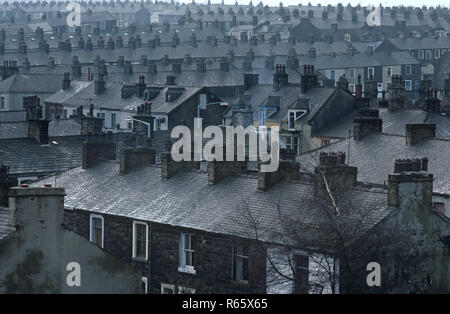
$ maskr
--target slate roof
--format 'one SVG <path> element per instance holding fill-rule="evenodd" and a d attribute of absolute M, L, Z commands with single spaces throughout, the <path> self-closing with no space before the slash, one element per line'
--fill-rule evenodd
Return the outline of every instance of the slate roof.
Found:
<path fill-rule="evenodd" d="M 28 130 L 29 126 L 27 121 L 15 121 L 13 122 L 0 122 L 0 139 L 17 138 L 24 138 L 28 137 Z"/>
<path fill-rule="evenodd" d="M 352 138 L 342 140 L 316 150 L 300 155 L 297 159 L 300 163 L 303 170 L 312 171 L 317 163 L 316 161 L 320 152 L 337 151 L 346 152 L 348 160 L 350 165 L 358 167 L 358 181 L 382 184 L 386 183 L 388 178 L 388 174 L 393 173 L 395 160 L 401 158 L 420 158 L 427 157 L 429 160 L 428 171 L 434 175 L 434 183 L 433 188 L 434 192 L 444 194 L 450 195 L 450 159 L 443 156 L 450 156 L 450 140 L 424 140 L 412 146 L 406 144 L 405 136 L 384 134 L 372 134 L 361 140 L 356 141 Z"/>
<path fill-rule="evenodd" d="M 61 78 L 50 75 L 26 74 L 15 74 L 10 77 L 0 82 L 0 93 L 54 93 L 60 88 L 61 84 Z"/>
<path fill-rule="evenodd" d="M 123 99 L 121 95 L 122 84 L 120 83 L 106 82 L 106 87 L 105 91 L 98 95 L 95 94 L 94 81 L 71 81 L 71 85 L 69 89 L 65 90 L 60 89 L 55 93 L 44 100 L 47 103 L 64 104 L 62 105 L 76 107 L 81 105 L 86 106 L 92 103 L 95 108 L 104 108 L 126 110 L 134 110 L 138 105 L 142 103 L 142 98 L 132 97 Z"/>
<path fill-rule="evenodd" d="M 254 119 L 257 119 L 259 115 L 259 107 L 265 104 L 265 103 L 269 97 L 277 96 L 280 97 L 280 106 L 278 111 L 267 119 L 270 120 L 283 120 L 287 118 L 288 111 L 289 107 L 295 103 L 299 98 L 305 98 L 310 100 L 310 111 L 301 119 L 310 119 L 316 114 L 337 89 L 335 88 L 312 88 L 302 95 L 300 86 L 296 85 L 290 85 L 283 88 L 278 91 L 273 91 L 273 86 L 260 84 L 249 89 L 243 95 L 252 95 L 252 100 L 251 100 Z"/>
<path fill-rule="evenodd" d="M 33 138 L 11 139 L 0 140 L 0 164 L 10 165 L 10 174 L 14 175 L 25 174 L 41 175 L 46 174 L 64 171 L 71 168 L 81 165 L 82 155 L 82 144 L 85 138 L 81 136 L 70 137 L 67 136 L 63 137 L 51 137 L 48 146 L 42 146 Z"/>
<path fill-rule="evenodd" d="M 175 226 L 254 239 L 254 228 L 249 215 L 257 221 L 260 240 L 276 242 L 280 240 L 274 234 L 279 226 L 279 217 L 289 217 L 293 219 L 301 219 L 303 223 L 318 229 L 324 222 L 324 216 L 314 204 L 314 184 L 307 180 L 279 183 L 266 192 L 262 192 L 257 189 L 257 175 L 244 175 L 226 178 L 214 185 L 208 184 L 208 174 L 200 171 L 182 171 L 166 181 L 160 178 L 161 170 L 157 165 L 137 168 L 126 174 L 119 174 L 119 166 L 118 162 L 102 161 L 85 171 L 78 168 L 71 169 L 58 177 L 57 185 L 66 188 L 65 208 L 75 208 L 105 214 L 114 215 Z M 354 223 L 356 208 L 367 211 L 368 215 L 362 222 L 360 232 L 364 232 L 383 218 L 390 212 L 387 206 L 387 192 L 382 188 L 358 186 L 343 196 L 344 203 L 343 216 Z M 55 178 L 49 177 L 34 184 L 41 186 L 45 182 L 53 182 Z M 317 230 L 308 235 L 313 238 Z"/>
<path fill-rule="evenodd" d="M 8 122 L 25 121 L 26 119 L 26 111 L 24 110 L 16 110 L 14 111 L 0 111 L 0 123 L 3 122 Z"/>
<path fill-rule="evenodd" d="M 81 124 L 80 124 L 73 119 L 62 119 L 64 120 L 59 120 L 51 121 L 49 124 L 49 128 L 48 132 L 50 137 L 61 136 L 71 136 L 80 135 L 81 133 Z"/>
<path fill-rule="evenodd" d="M 10 223 L 10 213 L 8 208 L 0 207 L 0 240 L 1 240 L 9 235 L 15 231 L 15 229 Z"/>
<path fill-rule="evenodd" d="M 447 118 L 438 114 L 432 113 L 429 114 L 421 110 L 405 110 L 390 112 L 386 109 L 379 109 L 380 117 L 383 121 L 383 133 L 395 135 L 405 135 L 405 125 L 413 123 L 432 123 L 436 124 L 436 138 L 441 139 L 446 139 L 450 140 L 450 119 Z M 353 111 L 337 121 L 335 123 L 312 134 L 314 136 L 341 138 L 346 138 L 349 134 L 348 130 L 353 130 L 353 119 L 357 117 L 357 112 Z"/>

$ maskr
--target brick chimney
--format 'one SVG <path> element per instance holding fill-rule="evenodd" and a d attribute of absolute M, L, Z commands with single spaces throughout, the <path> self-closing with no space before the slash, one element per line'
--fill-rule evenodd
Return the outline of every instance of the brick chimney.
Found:
<path fill-rule="evenodd" d="M 345 163 L 346 154 L 342 152 L 321 152 L 319 158 L 319 164 L 315 169 L 316 184 L 315 191 L 315 195 L 320 198 L 327 196 L 326 198 L 329 199 L 329 194 L 327 191 L 327 187 L 333 193 L 338 193 L 347 187 L 355 186 L 357 182 L 357 167 L 350 166 Z M 333 197 L 337 197 L 334 194 Z"/>
<path fill-rule="evenodd" d="M 178 171 L 189 169 L 200 169 L 200 161 L 194 161 L 193 150 L 192 155 L 191 161 L 173 161 L 171 153 L 172 141 L 168 140 L 166 144 L 166 150 L 161 153 L 161 178 L 168 179 L 175 175 Z"/>
<path fill-rule="evenodd" d="M 24 97 L 24 107 L 26 111 L 27 118 L 28 124 L 28 137 L 33 137 L 42 145 L 47 145 L 49 140 L 48 129 L 49 121 L 43 118 L 43 109 L 40 103 L 40 99 L 36 95 L 34 96 Z"/>
<path fill-rule="evenodd" d="M 408 159 L 396 159 L 394 167 L 394 174 L 390 174 L 388 177 L 388 205 L 394 207 L 403 206 L 408 208 L 408 210 L 416 208 L 421 211 L 432 209 L 433 179 L 433 175 L 428 173 L 428 160 L 425 156 L 424 158 Z"/>
<path fill-rule="evenodd" d="M 401 75 L 392 75 L 391 79 L 391 83 L 388 87 L 388 109 L 389 111 L 393 111 L 401 109 L 403 109 L 405 105 L 405 90 L 404 81 Z"/>
<path fill-rule="evenodd" d="M 285 65 L 283 65 L 277 64 L 275 68 L 275 72 L 273 75 L 273 89 L 274 91 L 278 91 L 284 87 L 285 87 L 289 84 L 288 77 L 289 75 L 287 74 L 285 69 Z"/>
<path fill-rule="evenodd" d="M 65 90 L 69 89 L 70 87 L 71 82 L 70 78 L 70 74 L 69 72 L 65 72 L 64 75 L 62 82 L 62 89 Z"/>
<path fill-rule="evenodd" d="M 133 133 L 141 134 L 146 136 L 148 139 L 148 125 L 145 124 L 148 123 L 150 124 L 150 136 L 152 136 L 152 132 L 151 132 L 155 118 L 152 115 L 152 103 L 150 102 L 145 102 L 145 103 L 138 106 L 137 107 L 137 114 L 133 116 L 133 119 L 141 121 L 146 123 L 142 123 L 137 121 L 133 124 Z"/>
<path fill-rule="evenodd" d="M 314 66 L 312 65 L 304 65 L 303 68 L 303 73 L 301 73 L 301 90 L 302 94 L 305 94 L 309 89 L 318 85 L 318 76 L 316 72 L 315 74 Z"/>
<path fill-rule="evenodd" d="M 361 140 L 366 136 L 370 134 L 377 133 L 382 133 L 382 119 L 379 118 L 379 109 L 363 108 L 358 111 L 358 116 L 353 121 L 353 125 L 354 129 L 353 132 L 354 136 L 354 140 Z"/>
<path fill-rule="evenodd" d="M 406 145 L 411 145 L 411 146 L 415 145 L 421 141 L 424 140 L 428 140 L 433 139 L 435 138 L 436 130 L 436 125 L 434 124 L 406 124 L 405 129 Z"/>
<path fill-rule="evenodd" d="M 299 168 L 300 166 L 298 162 L 291 160 L 279 160 L 279 166 L 277 170 L 273 172 L 262 172 L 260 168 L 258 170 L 258 189 L 261 190 L 266 191 L 274 185 L 279 182 L 283 180 L 293 180 L 298 179 L 299 175 Z"/>
<path fill-rule="evenodd" d="M 87 169 L 91 167 L 95 162 L 99 158 L 103 158 L 112 160 L 116 160 L 116 145 L 114 141 L 112 132 L 108 132 L 107 134 L 89 134 L 82 147 L 82 169 Z"/>
<path fill-rule="evenodd" d="M 214 161 L 208 161 L 208 180 L 209 184 L 215 184 L 219 182 L 226 177 L 233 176 L 237 176 L 243 173 L 246 173 L 247 169 L 247 161 Z"/>
<path fill-rule="evenodd" d="M 105 77 L 101 74 L 98 74 L 98 80 L 94 81 L 94 91 L 95 95 L 99 95 L 103 93 L 106 89 L 106 84 L 104 78 Z"/>
<path fill-rule="evenodd" d="M 0 165 L 0 206 L 7 207 L 8 207 L 8 198 L 9 188 L 10 188 L 17 185 L 17 179 L 10 176 L 9 175 L 9 166 L 5 165 Z"/>
<path fill-rule="evenodd" d="M 155 164 L 156 151 L 149 147 L 138 147 L 136 148 L 125 148 L 120 151 L 120 173 L 126 173 L 135 168 L 146 165 L 151 165 Z"/>
<path fill-rule="evenodd" d="M 138 84 L 137 82 L 135 86 L 136 88 L 136 96 L 138 97 L 142 97 L 144 96 L 144 92 L 146 88 L 145 80 L 145 76 L 140 74 Z"/>

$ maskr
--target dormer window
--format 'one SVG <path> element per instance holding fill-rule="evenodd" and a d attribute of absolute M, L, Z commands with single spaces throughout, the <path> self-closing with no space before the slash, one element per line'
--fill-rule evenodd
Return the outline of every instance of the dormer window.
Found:
<path fill-rule="evenodd" d="M 295 121 L 296 121 L 302 117 L 307 113 L 307 110 L 289 110 L 288 117 L 288 129 L 290 130 L 294 130 L 295 128 Z"/>

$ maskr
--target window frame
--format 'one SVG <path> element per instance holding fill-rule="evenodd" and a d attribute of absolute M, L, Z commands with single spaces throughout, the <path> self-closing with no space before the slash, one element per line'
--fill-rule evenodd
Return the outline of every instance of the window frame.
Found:
<path fill-rule="evenodd" d="M 132 256 L 133 260 L 143 260 L 148 261 L 148 248 L 149 228 L 148 223 L 140 221 L 133 221 L 132 236 Z M 137 225 L 144 225 L 146 229 L 145 252 L 145 258 L 141 256 L 137 256 Z"/>
<path fill-rule="evenodd" d="M 404 85 L 405 83 L 405 91 L 412 91 L 412 80 L 405 80 L 404 83 L 405 81 Z M 409 89 L 407 89 L 407 82 L 409 82 Z"/>
<path fill-rule="evenodd" d="M 295 254 L 293 257 L 295 271 L 294 278 L 295 276 L 294 289 L 294 293 L 299 294 L 297 293 L 302 293 L 305 291 L 301 291 L 299 287 L 297 287 L 297 283 L 299 279 L 298 277 L 299 275 L 298 270 L 306 270 L 306 280 L 307 278 L 305 290 L 306 288 L 306 294 L 310 293 L 309 292 L 309 284 L 310 266 L 309 268 L 310 263 L 310 259 L 309 255 L 303 254 Z M 303 267 L 298 265 L 298 258 L 307 258 L 308 267 Z"/>
<path fill-rule="evenodd" d="M 370 75 L 372 71 L 373 79 L 375 79 L 375 67 L 367 67 L 367 79 L 370 79 Z"/>
<path fill-rule="evenodd" d="M 195 275 L 196 273 L 194 260 L 195 254 L 195 250 L 192 239 L 196 236 L 195 235 L 190 233 L 180 232 L 179 245 L 179 264 L 178 271 L 181 272 L 193 274 Z M 186 265 L 186 251 L 192 252 L 191 261 L 192 265 Z M 190 242 L 191 244 L 190 249 L 186 249 L 186 245 L 185 236 L 189 236 L 190 238 Z"/>
<path fill-rule="evenodd" d="M 386 75 L 387 77 L 391 77 L 392 75 L 392 66 L 387 66 L 386 69 Z"/>
<path fill-rule="evenodd" d="M 94 241 L 94 237 L 93 226 L 94 228 L 93 221 L 95 219 L 100 219 L 101 221 L 101 227 L 102 235 L 101 242 L 102 242 L 100 247 L 103 248 L 104 248 L 104 218 L 102 215 L 94 214 L 90 214 L 90 219 L 89 217 L 90 225 L 89 229 L 90 231 L 90 242 L 98 246 L 99 245 L 95 242 Z"/>
<path fill-rule="evenodd" d="M 235 282 L 241 283 L 248 284 L 249 280 L 250 272 L 250 260 L 249 256 L 250 256 L 248 249 L 249 250 L 248 246 L 240 244 L 234 244 L 232 248 L 232 280 Z M 242 278 L 238 278 L 237 266 L 238 264 L 238 259 L 245 260 L 246 258 L 247 264 L 247 279 Z M 242 248 L 243 252 L 242 254 L 238 254 L 238 248 Z M 247 250 L 247 255 L 242 255 L 246 252 L 244 251 Z M 242 275 L 245 274 L 243 270 Z M 244 263 L 241 264 L 244 265 Z"/>
<path fill-rule="evenodd" d="M 148 278 L 144 276 L 142 276 L 141 279 L 142 284 L 144 284 L 144 289 L 143 293 L 146 294 L 148 294 Z"/>
<path fill-rule="evenodd" d="M 169 289 L 173 291 L 174 292 L 170 294 L 176 294 L 175 293 L 175 285 L 173 284 L 161 283 L 161 294 L 168 294 L 170 293 L 164 293 L 165 288 L 166 289 Z"/>
<path fill-rule="evenodd" d="M 412 75 L 412 66 L 411 64 L 407 64 L 406 66 L 405 64 L 405 75 Z"/>

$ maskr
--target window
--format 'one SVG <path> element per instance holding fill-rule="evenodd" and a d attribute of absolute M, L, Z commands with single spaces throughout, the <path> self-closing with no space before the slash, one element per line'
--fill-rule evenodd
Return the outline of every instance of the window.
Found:
<path fill-rule="evenodd" d="M 90 242 L 91 242 L 103 248 L 104 240 L 104 221 L 102 216 L 98 215 L 91 214 L 90 219 Z"/>
<path fill-rule="evenodd" d="M 349 68 L 349 78 L 354 79 L 355 77 L 355 69 L 351 68 L 350 70 Z"/>
<path fill-rule="evenodd" d="M 5 108 L 5 99 L 2 95 L 2 97 L 0 97 L 0 110 L 6 109 Z"/>
<path fill-rule="evenodd" d="M 322 139 L 322 146 L 326 146 L 330 144 L 330 140 L 328 139 Z"/>
<path fill-rule="evenodd" d="M 161 294 L 175 294 L 175 285 L 171 284 L 161 283 Z"/>
<path fill-rule="evenodd" d="M 434 53 L 434 57 L 435 59 L 439 59 L 440 55 L 440 50 L 435 50 Z"/>
<path fill-rule="evenodd" d="M 392 66 L 391 68 L 390 66 L 386 68 L 386 76 L 390 77 L 392 74 Z"/>
<path fill-rule="evenodd" d="M 111 128 L 115 128 L 116 126 L 116 113 L 111 113 Z"/>
<path fill-rule="evenodd" d="M 352 94 L 355 93 L 355 84 L 349 84 L 349 89 Z"/>
<path fill-rule="evenodd" d="M 426 50 L 425 55 L 427 60 L 431 60 L 432 58 L 432 51 L 430 50 Z"/>
<path fill-rule="evenodd" d="M 288 129 L 294 129 L 295 127 L 295 112 L 291 111 L 289 114 Z"/>
<path fill-rule="evenodd" d="M 141 285 L 142 292 L 143 294 L 147 294 L 148 292 L 148 282 L 147 277 L 142 277 L 141 279 L 142 287 Z"/>
<path fill-rule="evenodd" d="M 249 278 L 249 263 L 248 250 L 246 246 L 236 246 L 235 248 L 234 246 L 233 257 L 233 280 L 238 281 L 242 281 L 247 282 Z"/>
<path fill-rule="evenodd" d="M 68 115 L 67 109 L 64 109 L 63 112 L 64 119 L 67 119 Z"/>
<path fill-rule="evenodd" d="M 407 80 L 403 81 L 405 82 L 405 90 L 407 91 L 411 91 L 412 89 L 412 84 L 411 80 Z"/>
<path fill-rule="evenodd" d="M 433 209 L 437 212 L 441 213 L 441 214 L 445 215 L 445 204 L 440 202 L 434 202 L 433 205 Z"/>
<path fill-rule="evenodd" d="M 186 272 L 190 273 L 195 274 L 194 264 L 195 260 L 194 241 L 194 236 L 191 234 L 181 233 L 180 240 L 180 259 L 179 272 Z"/>
<path fill-rule="evenodd" d="M 145 260 L 149 259 L 148 258 L 148 249 L 147 251 L 148 244 L 147 246 L 148 240 L 148 226 L 146 223 L 133 221 L 133 258 Z"/>
<path fill-rule="evenodd" d="M 418 54 L 419 58 L 419 59 L 423 60 L 424 58 L 424 50 L 419 50 L 419 56 Z"/>
<path fill-rule="evenodd" d="M 304 294 L 308 293 L 309 275 L 309 257 L 304 255 L 296 255 L 295 257 L 294 255 L 295 272 L 294 277 L 295 275 L 295 284 L 294 293 L 299 294 Z"/>
<path fill-rule="evenodd" d="M 336 74 L 335 70 L 330 70 L 330 79 L 335 81 L 336 79 Z"/>
<path fill-rule="evenodd" d="M 405 74 L 407 75 L 411 75 L 412 73 L 412 66 L 410 65 L 406 65 L 405 68 Z"/>
<path fill-rule="evenodd" d="M 369 79 L 373 79 L 374 77 L 374 68 L 372 67 L 368 67 L 367 74 L 367 78 Z"/>
<path fill-rule="evenodd" d="M 195 294 L 196 290 L 192 288 L 180 286 L 178 286 L 178 294 Z"/>

